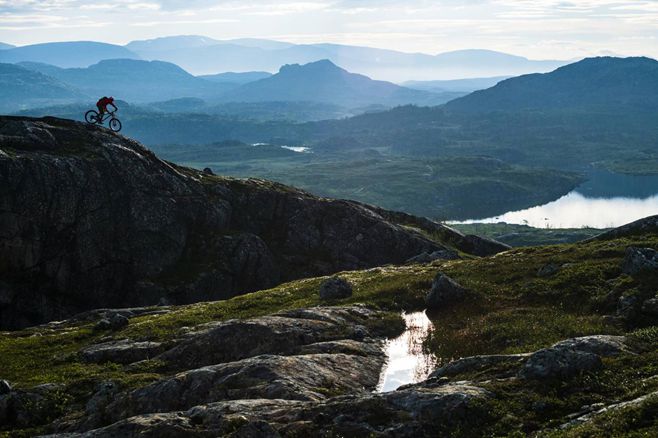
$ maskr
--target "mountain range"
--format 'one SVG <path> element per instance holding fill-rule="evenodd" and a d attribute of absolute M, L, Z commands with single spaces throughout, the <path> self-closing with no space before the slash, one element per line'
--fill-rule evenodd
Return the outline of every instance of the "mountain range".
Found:
<path fill-rule="evenodd" d="M 80 95 L 88 99 L 103 95 L 110 95 L 134 103 L 158 102 L 184 98 L 202 99 L 209 104 L 219 104 L 233 102 L 308 102 L 335 105 L 348 109 L 378 105 L 388 107 L 404 104 L 437 105 L 464 94 L 446 93 L 439 94 L 425 91 L 409 89 L 389 82 L 372 80 L 366 76 L 350 73 L 327 60 L 301 65 L 286 65 L 274 76 L 264 72 L 228 73 L 207 77 L 195 77 L 173 63 L 130 59 L 109 59 L 85 68 L 62 68 L 47 64 L 21 61 L 18 65 L 26 75 L 28 70 L 50 78 L 56 87 L 51 93 L 54 97 L 63 83 Z M 15 74 L 11 83 L 8 77 L 5 83 L 7 87 L 18 87 L 25 79 Z M 186 106 L 185 111 L 195 109 L 189 107 L 190 99 L 181 103 Z M 203 111 L 206 105 L 198 105 L 198 111 Z M 6 102 L 15 106 L 18 101 Z"/>
<path fill-rule="evenodd" d="M 284 65 L 278 73 L 270 77 L 246 84 L 224 94 L 221 100 L 239 102 L 294 101 L 310 101 L 334 104 L 351 108 L 376 104 L 391 106 L 406 104 L 434 105 L 446 102 L 452 95 L 445 96 L 418 90 L 412 90 L 389 82 L 373 80 L 365 76 L 348 72 L 326 59 L 304 65 Z"/>
<path fill-rule="evenodd" d="M 214 99 L 235 85 L 218 82 L 211 82 L 194 76 L 172 63 L 157 61 L 146 61 L 130 59 L 112 59 L 104 60 L 85 68 L 61 68 L 46 64 L 34 63 L 19 63 L 24 67 L 53 77 L 76 88 L 85 94 L 92 97 L 106 95 L 111 95 L 131 102 L 140 103 L 187 97 L 209 98 Z"/>
<path fill-rule="evenodd" d="M 25 61 L 51 64 L 63 68 L 86 67 L 108 59 L 139 59 L 139 55 L 121 46 L 103 43 L 87 41 L 79 42 L 57 42 L 37 44 L 11 48 L 0 51 L 0 63 L 16 63 Z"/>
<path fill-rule="evenodd" d="M 375 48 L 333 44 L 295 44 L 271 40 L 253 39 L 216 40 L 201 36 L 176 36 L 140 41 L 134 41 L 124 46 L 93 42 L 64 42 L 40 44 L 11 48 L 0 53 L 0 62 L 14 62 L 26 61 L 47 63 L 62 67 L 87 67 L 102 60 L 121 58 L 168 61 L 176 64 L 195 75 L 206 75 L 229 71 L 241 72 L 250 71 L 276 72 L 283 64 L 304 64 L 326 59 L 348 70 L 369 76 L 396 82 L 408 80 L 432 80 L 477 77 L 506 76 L 549 71 L 568 62 L 566 61 L 545 60 L 539 61 L 488 50 L 461 50 L 434 55 L 418 53 L 410 53 Z"/>
<path fill-rule="evenodd" d="M 32 71 L 18 65 L 0 63 L 0 111 L 7 112 L 38 106 L 68 103 L 79 100 L 86 96 L 69 85 L 50 76 L 36 71 Z"/>
<path fill-rule="evenodd" d="M 590 108 L 613 110 L 626 107 L 641 109 L 658 109 L 658 62 L 654 59 L 643 57 L 615 58 L 611 57 L 597 57 L 587 59 L 559 68 L 552 72 L 544 74 L 531 74 L 505 80 L 488 89 L 478 91 L 449 103 L 446 108 L 456 111 L 473 111 L 482 112 L 508 110 L 521 111 L 531 109 L 536 110 Z"/>

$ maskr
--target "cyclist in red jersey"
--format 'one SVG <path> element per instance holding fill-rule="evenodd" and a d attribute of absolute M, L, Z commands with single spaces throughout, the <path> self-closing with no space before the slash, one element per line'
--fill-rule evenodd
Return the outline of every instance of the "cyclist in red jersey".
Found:
<path fill-rule="evenodd" d="M 98 100 L 98 101 L 96 105 L 98 109 L 99 113 L 99 117 L 98 119 L 100 124 L 104 114 L 107 110 L 107 106 L 109 105 L 113 107 L 115 112 L 118 109 L 114 103 L 114 98 L 112 97 L 107 97 L 105 96 Z"/>

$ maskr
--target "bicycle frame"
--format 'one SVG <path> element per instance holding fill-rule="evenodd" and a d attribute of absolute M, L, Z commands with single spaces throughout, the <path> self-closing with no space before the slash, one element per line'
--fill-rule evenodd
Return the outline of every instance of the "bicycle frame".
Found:
<path fill-rule="evenodd" d="M 104 123 L 107 120 L 113 118 L 116 111 L 111 111 L 113 112 L 107 111 L 102 115 L 100 122 L 100 123 Z"/>

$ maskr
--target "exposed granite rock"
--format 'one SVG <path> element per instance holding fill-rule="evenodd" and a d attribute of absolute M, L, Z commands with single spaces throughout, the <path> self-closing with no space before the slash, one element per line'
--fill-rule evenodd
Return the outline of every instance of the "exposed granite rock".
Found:
<path fill-rule="evenodd" d="M 582 372 L 595 370 L 602 367 L 601 356 L 609 356 L 618 354 L 623 351 L 628 351 L 624 337 L 600 335 L 569 339 L 558 343 L 549 348 L 539 350 L 530 356 L 519 373 L 519 377 L 529 379 L 570 378 Z"/>
<path fill-rule="evenodd" d="M 634 275 L 640 272 L 650 270 L 658 270 L 658 251 L 651 248 L 645 248 L 627 247 L 622 268 L 623 272 L 630 275 Z"/>
<path fill-rule="evenodd" d="M 63 434 L 58 437 L 178 436 L 183 437 L 203 437 L 230 436 L 243 428 L 261 430 L 273 436 L 360 436 L 405 437 L 436 436 L 438 430 L 446 430 L 467 420 L 468 415 L 479 415 L 475 402 L 486 402 L 491 395 L 483 389 L 465 384 L 452 384 L 431 388 L 420 385 L 414 388 L 380 394 L 365 394 L 336 397 L 327 400 L 313 401 L 262 399 L 226 401 L 197 406 L 183 412 L 176 412 L 140 415 L 123 420 L 109 426 L 79 434 Z"/>
<path fill-rule="evenodd" d="M 378 384 L 378 375 L 385 359 L 381 350 L 375 355 L 318 354 L 289 356 L 258 356 L 235 362 L 226 363 L 183 372 L 173 377 L 134 391 L 124 396 L 118 396 L 116 400 L 103 409 L 103 413 L 117 420 L 139 414 L 184 410 L 199 405 L 225 400 L 261 398 L 313 401 L 327 399 L 326 390 L 333 394 L 369 392 Z M 89 412 L 93 416 L 99 413 Z"/>
<path fill-rule="evenodd" d="M 447 250 L 441 250 L 430 253 L 424 252 L 416 256 L 411 258 L 406 261 L 407 264 L 417 263 L 422 264 L 430 263 L 437 260 L 455 260 L 461 258 L 457 252 L 453 250 L 445 249 Z"/>
<path fill-rule="evenodd" d="M 83 349 L 80 353 L 82 360 L 86 362 L 98 363 L 111 362 L 122 364 L 128 364 L 151 358 L 162 352 L 164 349 L 163 343 L 153 342 L 137 342 L 127 339 L 126 340 L 114 341 L 99 344 L 95 344 Z"/>
<path fill-rule="evenodd" d="M 458 283 L 443 273 L 439 272 L 435 277 L 432 283 L 431 289 L 427 295 L 425 301 L 428 308 L 437 309 L 462 301 L 466 296 L 467 290 Z"/>
<path fill-rule="evenodd" d="M 203 325 L 191 332 L 177 345 L 157 357 L 167 363 L 167 368 L 180 370 L 233 361 L 264 354 L 298 354 L 303 346 L 326 341 L 363 338 L 358 332 L 364 329 L 362 324 L 371 318 L 378 318 L 379 314 L 366 308 L 355 307 L 316 308 L 295 310 L 262 317 L 243 320 L 234 320 Z"/>
<path fill-rule="evenodd" d="M 489 369 L 493 367 L 508 366 L 512 368 L 520 368 L 530 356 L 530 352 L 525 354 L 493 355 L 481 355 L 468 357 L 455 360 L 440 368 L 431 373 L 429 377 L 435 379 L 443 377 L 451 377 L 458 376 L 465 373 L 470 373 Z"/>
<path fill-rule="evenodd" d="M 163 297 L 173 304 L 220 299 L 276 285 L 282 281 L 404 261 L 423 252 L 431 253 L 447 248 L 396 222 L 394 214 L 384 217 L 385 211 L 354 202 L 323 199 L 283 185 L 260 180 L 242 180 L 218 177 L 164 162 L 140 144 L 103 128 L 55 118 L 0 117 L 0 152 L 0 177 L 0 264 L 3 268 L 3 283 L 0 288 L 0 328 L 16 328 L 62 318 L 90 308 L 156 305 Z"/>
<path fill-rule="evenodd" d="M 323 282 L 320 286 L 319 296 L 323 300 L 331 300 L 347 298 L 352 296 L 352 285 L 345 279 L 338 277 L 331 277 Z"/>
<path fill-rule="evenodd" d="M 572 420 L 560 426 L 560 429 L 564 430 L 581 424 L 590 422 L 599 415 L 629 407 L 641 405 L 653 398 L 658 398 L 658 391 L 657 391 L 636 398 L 634 399 L 606 406 L 591 410 L 588 412 L 578 416 Z"/>
<path fill-rule="evenodd" d="M 571 349 L 584 352 L 597 354 L 604 357 L 614 356 L 624 352 L 632 352 L 626 343 L 626 336 L 602 335 L 592 335 L 583 337 L 571 338 L 554 344 L 552 348 L 567 349 Z"/>

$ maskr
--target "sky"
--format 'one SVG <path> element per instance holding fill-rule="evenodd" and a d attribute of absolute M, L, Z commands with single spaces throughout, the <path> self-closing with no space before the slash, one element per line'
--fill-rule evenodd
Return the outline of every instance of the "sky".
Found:
<path fill-rule="evenodd" d="M 0 42 L 18 45 L 55 41 L 90 40 L 124 44 L 132 40 L 184 34 L 204 35 L 215 39 L 227 39 L 249 37 L 274 39 L 296 43 L 331 42 L 434 54 L 454 50 L 472 48 L 497 50 L 537 59 L 568 59 L 601 54 L 658 56 L 658 0 L 622 1 L 594 0 L 410 0 L 403 1 L 383 0 L 125 0 L 0 0 Z"/>

